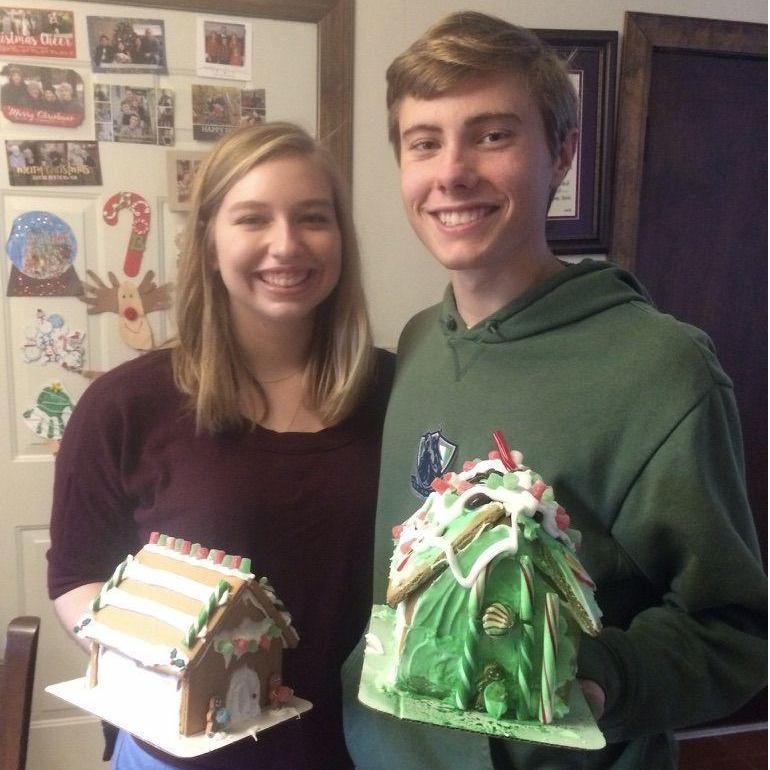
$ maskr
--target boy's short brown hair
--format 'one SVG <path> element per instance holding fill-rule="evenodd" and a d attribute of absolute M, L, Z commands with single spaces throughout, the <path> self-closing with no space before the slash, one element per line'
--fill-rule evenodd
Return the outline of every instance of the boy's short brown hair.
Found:
<path fill-rule="evenodd" d="M 508 72 L 522 76 L 530 92 L 540 107 L 550 152 L 554 157 L 570 131 L 577 126 L 577 97 L 564 65 L 552 49 L 530 31 L 495 17 L 477 12 L 464 11 L 449 15 L 430 28 L 404 52 L 395 59 L 387 70 L 387 97 L 389 137 L 398 157 L 400 153 L 399 111 L 402 100 L 408 95 L 422 100 L 434 98 L 475 77 L 496 72 Z"/>

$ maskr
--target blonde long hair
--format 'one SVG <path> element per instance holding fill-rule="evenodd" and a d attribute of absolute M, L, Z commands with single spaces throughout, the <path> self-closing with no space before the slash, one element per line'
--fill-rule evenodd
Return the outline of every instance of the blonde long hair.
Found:
<path fill-rule="evenodd" d="M 328 175 L 332 188 L 334 208 L 341 235 L 341 274 L 337 286 L 316 311 L 305 383 L 305 397 L 308 407 L 317 411 L 326 426 L 336 424 L 354 411 L 370 374 L 373 356 L 371 333 L 362 285 L 358 244 L 345 188 L 330 154 L 302 128 L 282 121 L 240 128 L 221 139 L 197 169 L 191 197 L 191 207 L 178 274 L 178 298 L 176 308 L 177 334 L 172 353 L 174 376 L 178 388 L 188 396 L 198 431 L 219 432 L 241 426 L 244 419 L 240 411 L 239 390 L 243 383 L 250 383 L 264 397 L 258 382 L 246 366 L 230 320 L 229 298 L 219 273 L 213 269 L 215 219 L 226 193 L 256 165 L 279 157 L 296 156 L 313 158 Z"/>

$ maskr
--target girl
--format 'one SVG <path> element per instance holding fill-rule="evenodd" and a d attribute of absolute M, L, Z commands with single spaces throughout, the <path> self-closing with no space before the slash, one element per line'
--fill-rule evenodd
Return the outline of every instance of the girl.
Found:
<path fill-rule="evenodd" d="M 372 348 L 362 289 L 356 240 L 342 185 L 326 152 L 302 130 L 287 123 L 243 128 L 223 138 L 197 171 L 178 285 L 177 338 L 170 348 L 150 352 L 101 376 L 83 395 L 68 425 L 57 460 L 49 558 L 49 590 L 64 625 L 70 629 L 118 562 L 145 544 L 153 530 L 251 557 L 255 572 L 268 577 L 290 612 L 301 639 L 298 648 L 285 652 L 284 681 L 315 705 L 310 712 L 251 739 L 186 763 L 161 754 L 121 732 L 112 765 L 118 770 L 184 768 L 343 768 L 351 766 L 342 739 L 339 668 L 364 630 L 370 607 L 372 526 L 376 497 L 381 425 L 392 371 L 392 357 Z"/>

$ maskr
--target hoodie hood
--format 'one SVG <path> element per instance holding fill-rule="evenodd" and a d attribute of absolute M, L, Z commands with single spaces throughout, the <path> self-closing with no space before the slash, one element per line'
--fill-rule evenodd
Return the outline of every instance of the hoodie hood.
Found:
<path fill-rule="evenodd" d="M 586 259 L 577 264 L 566 264 L 564 270 L 538 284 L 528 291 L 471 328 L 467 329 L 458 311 L 451 285 L 447 288 L 440 309 L 439 322 L 448 340 L 488 343 L 506 342 L 529 337 L 583 320 L 617 305 L 639 302 L 651 305 L 651 299 L 644 288 L 633 275 L 611 263 Z"/>

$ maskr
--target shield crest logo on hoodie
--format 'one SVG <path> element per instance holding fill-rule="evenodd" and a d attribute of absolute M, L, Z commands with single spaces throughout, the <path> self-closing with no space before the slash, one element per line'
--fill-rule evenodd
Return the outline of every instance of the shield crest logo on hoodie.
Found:
<path fill-rule="evenodd" d="M 445 473 L 458 446 L 452 443 L 439 431 L 424 433 L 420 438 L 417 450 L 415 467 L 417 472 L 411 475 L 411 484 L 416 493 L 422 497 L 426 497 L 433 491 L 430 485 L 433 480 Z"/>

